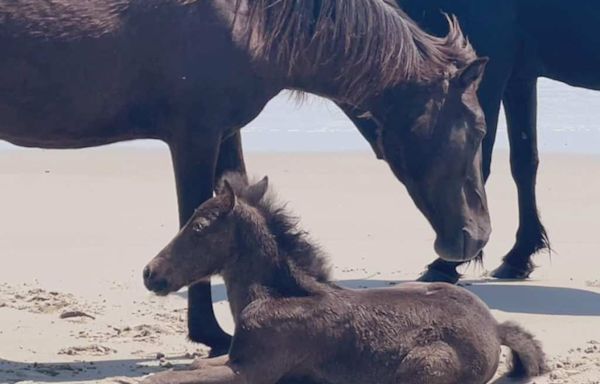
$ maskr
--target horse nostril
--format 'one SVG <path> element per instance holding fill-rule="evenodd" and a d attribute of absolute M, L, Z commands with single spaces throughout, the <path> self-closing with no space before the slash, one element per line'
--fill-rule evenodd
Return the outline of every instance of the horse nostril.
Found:
<path fill-rule="evenodd" d="M 146 266 L 143 271 L 143 276 L 144 280 L 149 280 L 151 278 L 152 274 L 152 272 L 149 266 Z"/>
<path fill-rule="evenodd" d="M 152 283 L 153 287 L 153 290 L 157 292 L 165 291 L 168 287 L 168 283 L 166 279 L 158 279 Z"/>
<path fill-rule="evenodd" d="M 169 283 L 167 279 L 163 278 L 148 266 L 143 269 L 143 274 L 144 286 L 151 291 L 159 293 L 161 292 L 165 292 L 169 286 Z"/>

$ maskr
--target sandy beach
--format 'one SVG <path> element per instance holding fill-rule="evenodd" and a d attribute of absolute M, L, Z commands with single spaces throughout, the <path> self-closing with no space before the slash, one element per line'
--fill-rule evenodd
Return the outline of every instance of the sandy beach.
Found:
<path fill-rule="evenodd" d="M 177 228 L 175 191 L 169 156 L 165 147 L 148 149 L 108 148 L 76 151 L 0 150 L 0 383 L 28 382 L 33 383 L 120 382 L 188 362 L 207 353 L 204 347 L 185 341 L 186 291 L 161 299 L 145 291 L 141 280 L 142 268 L 174 235 Z M 507 153 L 499 152 L 495 157 L 492 178 L 487 186 L 494 233 L 487 249 L 484 267 L 466 267 L 463 284 L 485 300 L 499 320 L 516 320 L 542 340 L 554 372 L 531 383 L 600 383 L 600 237 L 597 230 L 600 214 L 600 156 L 543 154 L 538 185 L 539 204 L 555 253 L 538 255 L 534 261 L 539 267 L 529 281 L 503 282 L 486 279 L 486 272 L 499 265 L 500 259 L 512 246 L 517 223 L 516 194 L 509 172 Z M 247 157 L 249 172 L 259 177 L 267 174 L 278 192 L 331 257 L 335 277 L 344 286 L 359 288 L 387 286 L 416 278 L 433 258 L 433 231 L 389 170 L 369 153 L 260 154 L 251 152 Z M 233 327 L 222 283 L 214 281 L 214 298 L 217 315 L 226 329 Z M 71 317 L 76 310 L 88 315 Z M 510 383 L 499 378 L 495 383 Z"/>

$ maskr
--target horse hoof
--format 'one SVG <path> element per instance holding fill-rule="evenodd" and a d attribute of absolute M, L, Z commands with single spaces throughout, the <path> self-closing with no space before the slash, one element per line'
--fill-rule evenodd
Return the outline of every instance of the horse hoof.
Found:
<path fill-rule="evenodd" d="M 208 339 L 204 333 L 200 334 L 196 333 L 194 329 L 189 329 L 188 338 L 190 341 L 203 344 L 212 349 L 208 357 L 216 357 L 221 356 L 227 354 L 232 340 L 232 336 L 222 331 L 217 337 L 212 336 Z"/>
<path fill-rule="evenodd" d="M 416 281 L 423 282 L 443 282 L 452 284 L 456 284 L 460 278 L 460 274 L 455 271 L 452 272 L 448 271 L 442 271 L 435 269 L 430 268 L 421 275 Z"/>
<path fill-rule="evenodd" d="M 213 345 L 211 349 L 208 357 L 211 358 L 217 357 L 225 355 L 229 353 L 230 344 L 228 341 L 228 343 L 220 345 Z"/>
<path fill-rule="evenodd" d="M 499 279 L 516 279 L 520 280 L 527 279 L 533 271 L 533 266 L 520 267 L 516 267 L 504 261 L 501 266 L 494 270 L 491 274 L 492 277 Z"/>

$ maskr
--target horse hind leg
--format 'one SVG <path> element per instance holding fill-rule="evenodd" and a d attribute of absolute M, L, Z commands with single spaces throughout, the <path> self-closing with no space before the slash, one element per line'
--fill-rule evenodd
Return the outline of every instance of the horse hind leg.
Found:
<path fill-rule="evenodd" d="M 443 342 L 436 342 L 425 346 L 421 346 L 414 348 L 406 355 L 397 371 L 397 378 L 396 382 L 400 383 L 423 384 L 455 384 L 459 382 L 461 371 L 461 367 L 460 360 L 455 350 L 447 344 Z"/>
<path fill-rule="evenodd" d="M 194 127 L 184 130 L 172 138 L 169 144 L 172 156 L 177 187 L 180 222 L 181 227 L 185 224 L 196 208 L 203 202 L 212 196 L 214 188 L 215 169 L 219 154 L 220 137 L 206 137 L 195 132 L 203 132 L 201 127 Z M 231 336 L 224 332 L 217 322 L 213 309 L 211 294 L 211 287 L 209 282 L 199 282 L 189 287 L 188 294 L 188 335 L 190 340 L 210 346 L 212 354 L 219 355 L 227 353 L 231 340 Z"/>
<path fill-rule="evenodd" d="M 510 80 L 505 91 L 504 104 L 507 118 L 510 146 L 511 171 L 517 187 L 519 211 L 519 226 L 516 236 L 516 241 L 512 249 L 504 258 L 503 264 L 493 272 L 493 276 L 499 278 L 527 278 L 534 268 L 531 258 L 533 254 L 544 249 L 549 249 L 549 241 L 545 229 L 540 220 L 537 207 L 535 186 L 539 161 L 538 157 L 536 123 L 536 109 L 537 105 L 536 92 L 536 78 L 515 78 Z"/>

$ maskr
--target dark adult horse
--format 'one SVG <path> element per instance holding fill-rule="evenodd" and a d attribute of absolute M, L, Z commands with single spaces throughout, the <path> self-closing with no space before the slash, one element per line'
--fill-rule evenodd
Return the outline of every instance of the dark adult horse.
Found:
<path fill-rule="evenodd" d="M 183 226 L 198 205 L 213 194 L 214 180 L 227 170 L 245 171 L 239 129 L 253 119 L 269 100 L 285 88 L 314 93 L 363 111 L 363 116 L 353 118 L 376 126 L 376 150 L 399 178 L 437 233 L 436 250 L 445 260 L 460 261 L 472 259 L 489 239 L 489 220 L 480 164 L 480 144 L 485 131 L 485 121 L 475 93 L 486 61 L 477 59 L 456 23 L 451 23 L 449 35 L 438 39 L 423 32 L 391 3 L 381 0 L 313 0 L 299 1 L 251 0 L 98 0 L 82 1 L 0 0 L 0 138 L 22 146 L 53 148 L 79 148 L 148 137 L 166 142 L 171 150 L 177 185 L 180 219 Z M 209 282 L 190 287 L 188 315 L 190 339 L 205 343 L 218 353 L 227 349 L 231 338 L 217 325 L 212 308 Z"/>
<path fill-rule="evenodd" d="M 492 273 L 497 278 L 526 278 L 533 270 L 532 255 L 541 250 L 549 248 L 548 237 L 539 217 L 536 202 L 535 188 L 538 159 L 536 127 L 536 85 L 538 77 L 546 77 L 576 86 L 600 90 L 600 2 L 591 0 L 396 0 L 401 6 L 422 28 L 433 34 L 442 35 L 448 31 L 442 12 L 452 13 L 457 16 L 465 33 L 479 54 L 489 57 L 490 61 L 479 89 L 479 100 L 485 113 L 488 132 L 483 141 L 483 170 L 486 181 L 490 173 L 491 161 L 501 101 L 507 116 L 512 174 L 518 188 L 519 225 L 514 246 L 504 258 L 503 264 Z M 422 279 L 428 281 L 456 281 L 459 277 L 455 267 L 460 264 L 439 259 L 432 264 Z M 367 138 L 371 137 L 373 129 L 364 124 L 361 128 Z"/>

